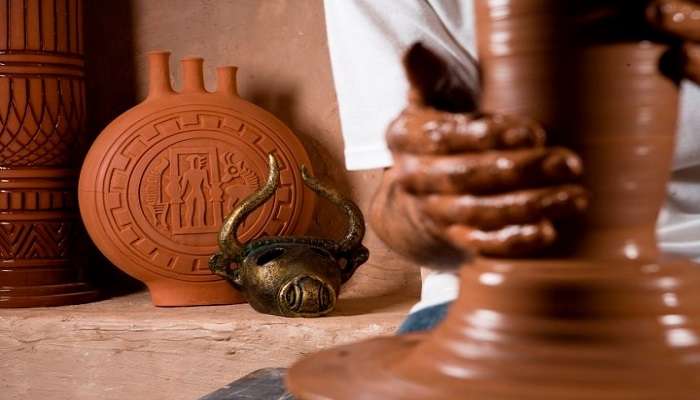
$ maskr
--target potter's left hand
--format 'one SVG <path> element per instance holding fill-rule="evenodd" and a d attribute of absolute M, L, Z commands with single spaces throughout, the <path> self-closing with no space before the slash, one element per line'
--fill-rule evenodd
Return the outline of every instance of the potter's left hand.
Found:
<path fill-rule="evenodd" d="M 686 77 L 700 85 L 700 1 L 694 0 L 652 0 L 646 11 L 647 19 L 653 26 L 662 31 L 686 41 L 683 46 L 683 68 Z"/>
<path fill-rule="evenodd" d="M 407 54 L 404 61 L 411 87 L 409 105 L 388 128 L 387 141 L 394 158 L 394 166 L 384 174 L 383 184 L 378 191 L 370 213 L 376 233 L 396 251 L 425 263 L 425 257 L 442 258 L 438 264 L 451 264 L 455 250 L 470 255 L 478 254 L 505 257 L 515 257 L 537 254 L 550 247 L 559 236 L 559 221 L 581 213 L 587 206 L 587 192 L 576 182 L 582 173 L 581 160 L 569 149 L 546 146 L 545 130 L 536 122 L 526 117 L 487 114 L 476 111 L 474 95 L 459 68 L 418 43 Z"/>
<path fill-rule="evenodd" d="M 582 163 L 578 156 L 566 148 L 545 146 L 545 131 L 534 121 L 522 117 L 476 113 L 451 113 L 413 103 L 392 124 L 387 133 L 387 138 L 394 157 L 394 166 L 390 174 L 394 176 L 400 188 L 394 197 L 409 197 L 415 204 L 425 227 L 433 227 L 446 242 L 473 253 L 504 257 L 523 256 L 538 253 L 553 244 L 558 236 L 555 221 L 581 213 L 587 206 L 588 198 L 586 191 L 576 182 L 582 173 Z"/>

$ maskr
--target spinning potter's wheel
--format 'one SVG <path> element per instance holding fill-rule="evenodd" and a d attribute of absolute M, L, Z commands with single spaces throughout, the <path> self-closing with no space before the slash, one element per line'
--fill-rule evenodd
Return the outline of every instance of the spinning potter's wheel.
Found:
<path fill-rule="evenodd" d="M 82 168 L 79 189 L 80 210 L 91 237 L 111 262 L 148 286 L 154 304 L 161 306 L 231 304 L 245 301 L 229 283 L 212 273 L 208 266 L 209 257 L 218 250 L 217 235 L 225 218 L 240 201 L 261 187 L 267 176 L 267 160 L 270 153 L 274 154 L 280 165 L 280 185 L 273 198 L 247 218 L 237 235 L 245 241 L 265 235 L 284 235 L 304 232 L 310 223 L 314 205 L 314 195 L 304 187 L 298 166 L 311 164 L 299 139 L 280 121 L 271 114 L 237 96 L 234 66 L 218 68 L 218 90 L 210 94 L 204 89 L 201 58 L 183 59 L 184 86 L 179 94 L 171 89 L 167 53 L 150 53 L 150 91 L 147 99 L 112 122 L 93 144 Z"/>
<path fill-rule="evenodd" d="M 537 0 L 494 2 L 476 1 L 480 61 L 483 71 L 483 110 L 532 117 L 544 123 L 554 143 L 566 145 L 579 153 L 584 161 L 585 184 L 591 193 L 591 204 L 582 224 L 568 232 L 573 240 L 561 241 L 548 258 L 526 260 L 479 259 L 462 268 L 460 294 L 443 323 L 430 333 L 376 339 L 318 353 L 300 361 L 288 372 L 287 387 L 297 397 L 305 400 L 328 399 L 510 399 L 529 400 L 696 399 L 700 388 L 700 269 L 688 260 L 667 258 L 658 252 L 655 239 L 656 216 L 664 198 L 673 152 L 680 78 L 666 64 L 676 44 L 644 29 L 635 31 L 624 21 L 626 2 L 608 2 L 598 11 L 593 1 L 581 9 L 566 9 L 568 2 Z"/>

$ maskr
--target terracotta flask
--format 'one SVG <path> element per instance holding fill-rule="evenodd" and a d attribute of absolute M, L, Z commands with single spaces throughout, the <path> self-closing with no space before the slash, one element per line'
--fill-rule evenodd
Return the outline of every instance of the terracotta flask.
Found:
<path fill-rule="evenodd" d="M 150 84 L 148 98 L 116 119 L 100 134 L 87 155 L 81 174 L 79 188 L 80 210 L 90 235 L 101 251 L 118 267 L 147 285 L 156 306 L 175 306 L 240 303 L 243 297 L 225 281 L 212 273 L 207 266 L 208 259 L 217 249 L 216 237 L 224 219 L 237 203 L 262 185 L 267 175 L 267 155 L 272 152 L 280 162 L 280 188 L 272 199 L 248 218 L 237 234 L 245 241 L 264 235 L 284 235 L 304 232 L 310 223 L 314 203 L 313 194 L 304 188 L 297 165 L 311 165 L 299 139 L 280 121 L 269 113 L 238 97 L 236 85 L 236 67 L 217 68 L 218 86 L 213 94 L 205 90 L 201 58 L 182 59 L 183 87 L 178 94 L 170 85 L 169 52 L 153 52 L 149 54 Z"/>
<path fill-rule="evenodd" d="M 53 306 L 93 301 L 98 293 L 83 281 L 82 265 L 74 257 L 75 238 L 80 230 L 75 189 L 78 179 L 77 168 L 80 163 L 79 144 L 84 134 L 85 116 L 85 100 L 82 19 L 82 1 L 26 0 L 8 0 L 0 2 L 0 261 L 0 307 Z"/>

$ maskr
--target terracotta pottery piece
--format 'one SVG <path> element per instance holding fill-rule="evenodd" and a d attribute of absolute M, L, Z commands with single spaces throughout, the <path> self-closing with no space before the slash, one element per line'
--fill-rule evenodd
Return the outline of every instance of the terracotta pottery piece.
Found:
<path fill-rule="evenodd" d="M 591 191 L 591 204 L 576 239 L 551 251 L 564 257 L 521 260 L 482 258 L 462 268 L 460 296 L 441 325 L 429 333 L 377 339 L 329 350 L 301 360 L 289 371 L 287 386 L 299 399 L 459 399 L 580 400 L 697 399 L 700 388 L 700 268 L 687 260 L 667 258 L 658 252 L 655 239 L 655 223 L 664 195 L 673 153 L 681 67 L 674 55 L 680 43 L 645 28 L 643 2 L 610 1 L 564 2 L 558 0 L 476 1 L 479 58 L 483 71 L 483 109 L 491 112 L 532 117 L 544 123 L 554 143 L 567 144 L 583 157 L 586 187 Z"/>
<path fill-rule="evenodd" d="M 78 143 L 84 133 L 85 113 L 85 97 L 81 0 L 55 1 L 4 0 L 0 5 L 0 163 L 0 307 L 53 306 L 93 301 L 98 293 L 82 280 L 82 266 L 72 258 L 75 237 L 79 228 L 75 188 L 79 163 Z"/>
<path fill-rule="evenodd" d="M 266 180 L 268 154 L 272 152 L 280 163 L 280 186 L 273 199 L 251 215 L 240 228 L 238 235 L 245 241 L 264 235 L 286 235 L 305 231 L 311 220 L 314 204 L 313 194 L 304 187 L 298 165 L 311 165 L 301 142 L 283 123 L 269 113 L 239 97 L 236 91 L 236 67 L 218 67 L 218 88 L 213 94 L 204 89 L 201 57 L 182 59 L 183 89 L 177 94 L 170 85 L 169 52 L 154 52 L 149 55 L 150 71 L 150 87 L 147 99 L 116 119 L 100 134 L 87 155 L 81 174 L 79 188 L 80 210 L 89 234 L 102 252 L 117 266 L 147 285 L 156 306 L 174 306 L 240 303 L 243 297 L 225 281 L 208 270 L 208 259 L 217 249 L 217 235 L 225 218 L 238 202 L 260 188 Z"/>

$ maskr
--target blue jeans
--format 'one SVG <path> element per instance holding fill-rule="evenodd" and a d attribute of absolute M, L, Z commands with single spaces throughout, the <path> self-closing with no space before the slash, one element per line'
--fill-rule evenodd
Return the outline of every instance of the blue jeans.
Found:
<path fill-rule="evenodd" d="M 399 328 L 396 334 L 402 334 L 430 330 L 440 323 L 445 316 L 452 302 L 448 302 L 425 308 L 416 312 L 409 314 Z"/>

